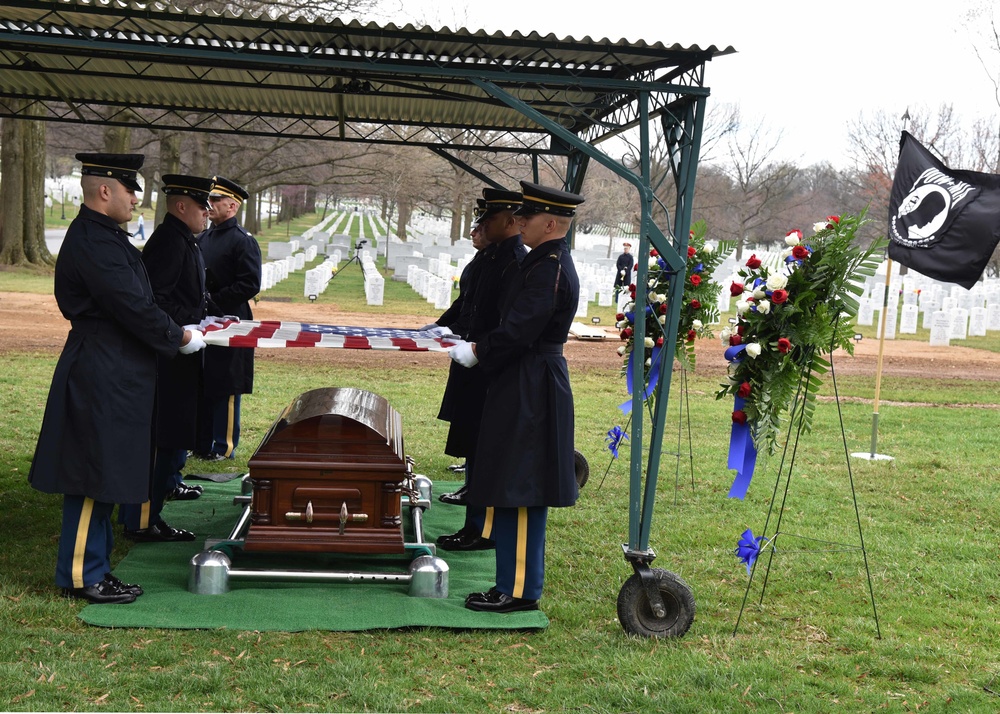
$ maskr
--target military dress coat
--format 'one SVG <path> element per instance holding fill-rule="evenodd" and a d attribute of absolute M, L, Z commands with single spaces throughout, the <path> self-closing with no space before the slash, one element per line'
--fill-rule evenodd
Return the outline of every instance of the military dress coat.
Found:
<path fill-rule="evenodd" d="M 178 353 L 184 330 L 157 306 L 138 250 L 128 242 L 128 234 L 110 218 L 84 205 L 69 227 L 57 257 L 54 281 L 55 298 L 64 317 L 71 322 L 71 328 L 55 369 L 34 457 L 27 479 L 38 491 L 88 497 L 105 503 L 141 503 L 147 499 L 151 469 L 151 442 L 157 355 L 168 357 Z"/>
<path fill-rule="evenodd" d="M 506 301 L 500 325 L 475 343 L 479 363 L 489 381 L 476 453 L 476 478 L 470 482 L 467 497 L 470 504 L 508 508 L 527 507 L 561 507 L 574 505 L 578 495 L 574 461 L 574 407 L 566 362 L 562 352 L 579 301 L 579 280 L 564 238 L 545 242 L 527 254 L 522 263 Z"/>
<path fill-rule="evenodd" d="M 490 245 L 478 254 L 480 266 L 471 283 L 470 297 L 466 299 L 467 329 L 463 337 L 473 342 L 496 327 L 500 321 L 500 313 L 505 286 L 517 272 L 519 263 L 527 253 L 518 234 L 495 244 Z M 451 422 L 444 453 L 458 457 L 468 457 L 475 453 L 489 378 L 477 365 L 468 369 L 452 362 L 441 410 Z"/>
<path fill-rule="evenodd" d="M 206 314 L 207 298 L 205 286 L 205 269 L 196 237 L 183 221 L 169 213 L 155 230 L 142 250 L 142 259 L 149 277 L 155 301 L 178 325 L 198 324 Z M 203 353 L 199 351 L 191 355 L 158 356 L 155 446 L 169 448 L 195 448 L 197 436 L 197 419 L 200 384 L 202 376 Z"/>
<path fill-rule="evenodd" d="M 261 282 L 261 252 L 256 240 L 240 225 L 235 216 L 220 224 L 212 226 L 200 235 L 199 242 L 206 270 L 206 286 L 209 293 L 209 313 L 217 316 L 234 315 L 246 320 L 254 318 L 249 301 L 259 293 Z M 207 347 L 204 356 L 204 392 L 208 398 L 219 398 L 234 394 L 253 393 L 254 349 L 248 348 Z"/>

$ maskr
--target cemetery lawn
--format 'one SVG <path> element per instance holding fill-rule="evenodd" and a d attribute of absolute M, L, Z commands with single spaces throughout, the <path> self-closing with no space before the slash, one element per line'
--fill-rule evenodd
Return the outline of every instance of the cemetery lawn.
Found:
<path fill-rule="evenodd" d="M 877 452 L 894 456 L 888 463 L 846 458 L 838 414 L 842 412 L 848 452 L 869 451 L 876 341 L 865 337 L 856 356 L 836 358 L 840 411 L 828 381 L 817 409 L 814 430 L 799 442 L 778 544 L 761 605 L 762 567 L 758 567 L 738 632 L 733 634 L 749 577 L 732 552 L 745 528 L 760 534 L 775 485 L 779 458 L 762 460 L 745 502 L 725 498 L 733 475 L 725 467 L 732 404 L 713 398 L 724 369 L 717 340 L 699 343 L 699 363 L 688 384 L 692 460 L 685 430 L 676 459 L 682 379 L 675 372 L 650 543 L 659 556 L 653 564 L 681 575 L 694 591 L 698 612 L 690 632 L 679 640 L 649 640 L 626 636 L 616 620 L 615 600 L 631 571 L 620 554 L 628 532 L 628 457 L 613 462 L 604 444 L 608 428 L 626 423 L 616 406 L 626 399 L 615 340 L 566 346 L 576 401 L 576 443 L 590 462 L 591 476 L 576 507 L 550 511 L 546 585 L 542 606 L 551 624 L 540 632 L 431 630 L 297 633 L 104 629 L 88 626 L 76 617 L 83 604 L 61 598 L 52 585 L 60 501 L 25 484 L 51 376 L 67 329 L 48 290 L 0 293 L 0 350 L 5 367 L 0 374 L 0 501 L 5 547 L 0 554 L 0 697 L 12 711 L 517 711 L 669 712 L 996 711 L 1000 706 L 999 622 L 995 582 L 1000 578 L 1000 506 L 995 496 L 1000 425 L 1000 351 L 888 341 L 882 384 Z M 321 386 L 357 386 L 384 395 L 402 417 L 406 447 L 420 473 L 446 481 L 451 458 L 442 453 L 447 425 L 435 419 L 448 369 L 444 354 L 258 349 L 256 389 L 244 399 L 244 434 L 233 470 L 240 473 L 271 422 L 301 392 Z M 369 308 L 351 267 L 315 305 L 295 293 L 267 295 L 255 309 L 260 318 L 418 326 L 439 314 L 406 289 L 381 308 Z M 853 479 L 881 634 L 878 638 L 859 541 L 848 467 Z M 849 546 L 821 549 L 796 535 Z M 130 548 L 119 536 L 115 561 Z"/>

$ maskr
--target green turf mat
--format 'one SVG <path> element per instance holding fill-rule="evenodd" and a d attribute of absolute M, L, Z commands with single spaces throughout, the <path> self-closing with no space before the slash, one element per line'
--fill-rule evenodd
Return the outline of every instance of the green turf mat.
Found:
<path fill-rule="evenodd" d="M 195 629 L 221 628 L 256 631 L 293 631 L 314 630 L 349 631 L 426 626 L 474 629 L 526 629 L 547 627 L 549 621 L 541 611 L 501 614 L 474 612 L 464 608 L 464 598 L 469 592 L 486 590 L 493 584 L 495 563 L 492 550 L 463 553 L 438 552 L 449 565 L 449 598 L 441 599 L 409 597 L 406 583 L 311 584 L 307 583 L 230 581 L 230 593 L 219 595 L 198 595 L 187 592 L 190 558 L 201 550 L 206 537 L 225 538 L 236 523 L 241 508 L 232 504 L 232 498 L 239 493 L 240 482 L 205 483 L 203 497 L 193 501 L 167 502 L 163 516 L 169 524 L 194 531 L 199 538 L 187 543 L 135 544 L 114 572 L 123 581 L 141 584 L 146 593 L 129 605 L 88 605 L 79 612 L 82 620 L 96 626 Z M 409 558 L 394 556 L 273 555 L 236 552 L 233 568 L 261 568 L 363 570 L 406 572 Z M 464 508 L 442 504 L 436 500 L 425 515 L 424 530 L 427 541 L 460 528 L 464 518 Z M 456 489 L 460 483 L 434 483 L 435 495 Z"/>

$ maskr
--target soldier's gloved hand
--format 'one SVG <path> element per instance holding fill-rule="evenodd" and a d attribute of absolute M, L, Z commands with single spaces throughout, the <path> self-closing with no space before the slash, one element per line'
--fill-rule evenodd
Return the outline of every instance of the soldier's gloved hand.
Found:
<path fill-rule="evenodd" d="M 436 329 L 440 329 L 440 326 L 436 323 L 431 323 L 418 329 L 421 331 L 432 331 Z"/>
<path fill-rule="evenodd" d="M 238 323 L 242 320 L 239 316 L 231 315 L 224 315 L 222 319 L 230 321 L 234 323 Z"/>
<path fill-rule="evenodd" d="M 438 338 L 452 338 L 459 339 L 457 335 L 451 331 L 451 329 L 447 327 L 436 326 L 431 329 L 427 331 L 434 335 L 434 336 Z"/>
<path fill-rule="evenodd" d="M 185 355 L 194 353 L 207 347 L 202 334 L 198 329 L 186 329 L 186 335 L 190 335 L 187 343 L 180 346 L 179 353 Z"/>
<path fill-rule="evenodd" d="M 476 365 L 479 361 L 474 350 L 474 343 L 471 343 L 462 341 L 449 349 L 449 355 L 452 360 L 464 367 L 470 368 Z"/>

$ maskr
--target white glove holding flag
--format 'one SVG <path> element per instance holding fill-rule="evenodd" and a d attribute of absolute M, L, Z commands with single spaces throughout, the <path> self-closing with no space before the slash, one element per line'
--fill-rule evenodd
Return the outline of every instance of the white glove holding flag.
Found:
<path fill-rule="evenodd" d="M 430 333 L 437 338 L 454 338 L 458 339 L 458 335 L 452 332 L 449 327 L 444 327 L 434 324 L 421 329 Z"/>
<path fill-rule="evenodd" d="M 419 331 L 425 332 L 430 331 L 441 328 L 437 323 L 431 323 L 420 328 L 419 327 Z"/>
<path fill-rule="evenodd" d="M 479 361 L 474 351 L 473 343 L 461 341 L 447 351 L 452 360 L 464 367 L 470 368 L 476 365 Z"/>
<path fill-rule="evenodd" d="M 205 348 L 206 347 L 206 343 L 201 332 L 195 327 L 194 329 L 186 328 L 186 331 L 190 333 L 190 340 L 185 344 L 180 346 L 179 353 L 185 355 L 192 354 Z"/>

